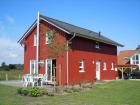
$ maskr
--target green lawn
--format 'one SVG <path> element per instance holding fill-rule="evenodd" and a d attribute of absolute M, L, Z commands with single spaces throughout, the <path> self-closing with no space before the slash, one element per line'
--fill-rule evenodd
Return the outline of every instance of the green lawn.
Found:
<path fill-rule="evenodd" d="M 45 96 L 34 98 L 36 97 L 22 96 L 17 95 L 15 87 L 11 87 L 2 85 L 0 85 L 0 105 L 140 105 L 140 81 L 131 81 L 127 80 L 125 81 L 118 81 L 110 82 L 105 84 L 97 85 L 92 89 L 89 91 L 85 92 L 75 93 L 63 96 Z"/>
<path fill-rule="evenodd" d="M 0 70 L 0 80 L 6 80 L 6 73 L 7 75 L 8 80 L 16 80 L 21 79 L 21 78 L 23 74 L 23 70 L 10 70 L 8 71 L 4 70 Z"/>

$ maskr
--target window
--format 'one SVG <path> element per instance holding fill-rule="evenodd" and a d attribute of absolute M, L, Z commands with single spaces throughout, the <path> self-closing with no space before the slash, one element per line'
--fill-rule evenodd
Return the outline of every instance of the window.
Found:
<path fill-rule="evenodd" d="M 114 70 L 114 63 L 111 63 L 111 70 Z"/>
<path fill-rule="evenodd" d="M 47 32 L 46 35 L 46 44 L 50 44 L 51 42 L 51 36 L 50 32 Z"/>
<path fill-rule="evenodd" d="M 132 60 L 132 64 L 139 64 L 139 55 L 137 54 L 135 55 L 133 55 Z"/>
<path fill-rule="evenodd" d="M 36 60 L 30 60 L 30 74 L 32 74 L 36 73 Z"/>
<path fill-rule="evenodd" d="M 34 38 L 34 46 L 37 46 L 37 35 L 35 33 Z"/>
<path fill-rule="evenodd" d="M 84 60 L 82 58 L 79 63 L 79 72 L 84 72 Z"/>
<path fill-rule="evenodd" d="M 103 70 L 107 70 L 106 65 L 108 63 L 104 62 L 103 65 Z"/>
<path fill-rule="evenodd" d="M 96 42 L 95 44 L 95 48 L 99 49 L 100 47 L 99 42 Z"/>

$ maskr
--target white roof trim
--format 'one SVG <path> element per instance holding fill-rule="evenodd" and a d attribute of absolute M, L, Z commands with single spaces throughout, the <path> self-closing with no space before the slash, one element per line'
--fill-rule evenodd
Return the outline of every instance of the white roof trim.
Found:
<path fill-rule="evenodd" d="M 58 26 L 47 20 L 41 17 L 39 18 L 41 19 L 48 23 L 61 30 L 67 33 L 68 34 L 69 34 L 71 33 L 66 30 Z M 18 42 L 21 42 L 27 35 L 36 25 L 37 22 L 35 22 L 30 28 L 22 37 Z"/>
<path fill-rule="evenodd" d="M 35 22 L 30 28 L 21 38 L 18 42 L 21 42 L 31 30 L 35 27 L 37 22 Z"/>
<path fill-rule="evenodd" d="M 66 30 L 58 26 L 47 20 L 41 17 L 39 18 L 41 19 L 52 25 L 61 30 L 69 34 L 71 33 Z"/>

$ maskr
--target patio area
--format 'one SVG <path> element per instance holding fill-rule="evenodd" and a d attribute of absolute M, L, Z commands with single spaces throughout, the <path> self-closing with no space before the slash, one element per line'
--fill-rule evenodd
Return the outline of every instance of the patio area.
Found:
<path fill-rule="evenodd" d="M 7 81 L 0 81 L 0 85 L 1 84 L 9 86 L 19 87 L 23 87 L 23 81 L 21 80 L 9 80 Z M 53 91 L 53 85 L 47 85 L 45 84 L 44 86 L 44 83 L 42 87 L 44 88 L 48 88 L 46 89 L 51 92 Z"/>

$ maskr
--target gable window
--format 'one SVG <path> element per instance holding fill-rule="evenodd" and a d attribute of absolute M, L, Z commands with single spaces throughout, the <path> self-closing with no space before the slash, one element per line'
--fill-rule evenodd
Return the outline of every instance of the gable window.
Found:
<path fill-rule="evenodd" d="M 79 72 L 84 72 L 84 60 L 82 58 L 79 63 Z"/>
<path fill-rule="evenodd" d="M 30 60 L 30 74 L 35 74 L 36 70 L 36 60 Z"/>
<path fill-rule="evenodd" d="M 139 64 L 139 55 L 137 54 L 133 56 L 132 59 L 132 63 L 135 64 Z"/>
<path fill-rule="evenodd" d="M 114 63 L 111 63 L 111 70 L 114 70 Z"/>
<path fill-rule="evenodd" d="M 50 44 L 52 40 L 51 37 L 52 32 L 51 34 L 51 32 L 47 32 L 46 35 L 46 44 Z"/>
<path fill-rule="evenodd" d="M 99 49 L 100 47 L 99 42 L 96 42 L 95 44 L 95 48 Z"/>
<path fill-rule="evenodd" d="M 34 38 L 34 46 L 37 46 L 37 35 L 35 33 Z"/>
<path fill-rule="evenodd" d="M 104 62 L 103 63 L 103 70 L 107 70 L 106 65 L 108 63 Z"/>

